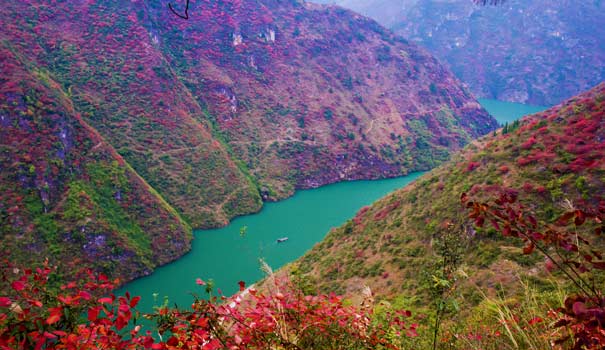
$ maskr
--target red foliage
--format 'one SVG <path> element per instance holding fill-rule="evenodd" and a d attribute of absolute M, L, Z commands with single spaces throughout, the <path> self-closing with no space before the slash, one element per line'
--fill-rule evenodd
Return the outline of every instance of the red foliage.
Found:
<path fill-rule="evenodd" d="M 476 162 L 469 162 L 466 168 L 466 172 L 470 172 L 474 170 L 480 166 L 480 163 Z"/>
<path fill-rule="evenodd" d="M 605 299 L 600 290 L 595 288 L 594 284 L 585 280 L 582 274 L 595 270 L 605 270 L 605 258 L 593 242 L 579 234 L 578 227 L 590 222 L 595 236 L 600 236 L 605 230 L 605 202 L 601 202 L 597 207 L 583 210 L 574 208 L 558 218 L 555 225 L 540 226 L 536 218 L 521 204 L 517 202 L 517 194 L 513 192 L 504 192 L 492 203 L 472 202 L 466 194 L 462 195 L 461 200 L 470 211 L 469 217 L 474 220 L 477 226 L 482 226 L 487 221 L 505 236 L 516 237 L 524 241 L 523 254 L 530 254 L 536 250 L 543 254 L 547 260 L 547 269 L 551 270 L 555 267 L 563 273 L 568 280 L 576 286 L 579 292 L 566 298 L 564 307 L 557 311 L 562 315 L 554 327 L 566 327 L 571 331 L 570 335 L 556 341 L 560 343 L 573 337 L 574 349 L 602 349 L 605 344 Z"/>
<path fill-rule="evenodd" d="M 384 321 L 372 322 L 370 306 L 361 307 L 347 306 L 335 294 L 311 296 L 305 295 L 292 286 L 287 280 L 277 280 L 270 288 L 272 292 L 264 294 L 240 284 L 241 293 L 230 298 L 212 297 L 208 300 L 196 299 L 189 311 L 164 307 L 145 317 L 157 321 L 159 333 L 167 338 L 158 341 L 149 334 L 139 335 L 141 327 L 131 324 L 140 297 L 131 297 L 128 292 L 123 296 L 98 297 L 115 286 L 102 275 L 96 276 L 86 270 L 84 279 L 63 285 L 57 293 L 47 287 L 53 270 L 47 264 L 35 270 L 14 268 L 8 261 L 2 271 L 2 283 L 11 286 L 10 295 L 0 297 L 0 349 L 7 349 L 174 349 L 234 349 L 315 348 L 327 344 L 339 344 L 337 348 L 388 349 L 396 348 L 394 340 L 386 336 L 385 329 L 416 336 L 416 324 L 406 325 L 404 318 L 410 315 L 409 311 L 402 310 L 388 315 Z M 198 284 L 210 292 L 210 287 L 198 279 Z"/>
<path fill-rule="evenodd" d="M 523 191 L 526 192 L 532 192 L 534 190 L 534 186 L 530 183 L 529 182 L 525 182 L 522 187 Z"/>
<path fill-rule="evenodd" d="M 533 147 L 533 145 L 537 142 L 534 136 L 532 136 L 521 145 L 521 148 L 527 150 Z"/>
<path fill-rule="evenodd" d="M 382 209 L 377 213 L 374 216 L 374 220 L 377 221 L 383 220 L 387 215 L 395 209 L 399 207 L 401 203 L 401 201 L 397 201 L 388 205 Z"/>

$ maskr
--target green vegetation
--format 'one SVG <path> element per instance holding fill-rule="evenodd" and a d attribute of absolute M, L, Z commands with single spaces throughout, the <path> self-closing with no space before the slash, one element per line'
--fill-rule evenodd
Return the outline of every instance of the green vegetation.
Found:
<path fill-rule="evenodd" d="M 487 348 L 488 340 L 460 339 L 461 332 L 475 332 L 468 329 L 455 329 L 454 324 L 481 327 L 479 314 L 510 319 L 511 304 L 529 308 L 523 322 L 528 322 L 542 310 L 542 302 L 555 308 L 561 305 L 561 299 L 552 300 L 553 284 L 571 294 L 576 290 L 561 272 L 550 273 L 544 256 L 523 254 L 527 250 L 518 239 L 503 236 L 500 231 L 486 225 L 478 228 L 458 200 L 464 192 L 479 201 L 497 197 L 499 193 L 514 193 L 527 212 L 535 212 L 537 222 L 544 227 L 554 224 L 561 215 L 573 208 L 589 208 L 605 196 L 605 169 L 597 160 L 605 157 L 594 133 L 602 133 L 603 105 L 595 102 L 605 94 L 604 84 L 556 108 L 506 126 L 507 130 L 478 140 L 448 162 L 422 177 L 413 184 L 382 199 L 370 207 L 362 208 L 353 220 L 330 232 L 326 238 L 294 264 L 295 269 L 312 280 L 324 291 L 339 290 L 354 298 L 360 284 L 370 285 L 377 296 L 394 302 L 403 298 L 418 313 L 427 315 L 418 331 L 426 339 L 432 339 L 435 329 L 447 330 L 438 334 L 452 341 L 452 349 L 471 347 L 496 349 L 515 344 L 521 348 L 540 348 L 546 341 L 544 327 L 538 326 L 541 337 L 516 330 L 497 328 L 501 338 L 496 338 L 496 323 L 491 323 L 493 332 L 488 338 L 496 344 Z M 411 124 L 422 137 L 425 127 L 419 120 Z M 452 229 L 453 240 L 443 240 L 444 227 Z M 602 239 L 596 239 L 594 248 L 600 251 L 605 247 Z M 380 261 L 380 275 L 367 273 Z M 430 348 L 434 342 L 427 341 L 425 348 Z M 564 149 L 569 156 L 554 151 Z M 575 110 L 582 110 L 579 114 L 568 113 Z M 578 135 L 578 130 L 584 130 L 583 135 Z M 340 273 L 333 272 L 340 267 Z"/>

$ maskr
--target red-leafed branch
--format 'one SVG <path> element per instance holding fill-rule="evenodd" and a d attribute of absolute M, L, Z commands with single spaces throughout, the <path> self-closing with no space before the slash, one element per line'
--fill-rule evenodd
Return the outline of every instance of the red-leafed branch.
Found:
<path fill-rule="evenodd" d="M 517 191 L 508 190 L 501 193 L 499 197 L 491 202 L 473 202 L 466 194 L 462 194 L 461 201 L 470 212 L 469 217 L 480 227 L 484 226 L 486 221 L 505 236 L 518 238 L 526 243 L 522 253 L 527 254 L 537 251 L 546 257 L 548 263 L 553 265 L 562 272 L 566 279 L 577 287 L 579 293 L 570 295 L 565 299 L 565 306 L 558 310 L 563 317 L 554 325 L 558 327 L 569 327 L 574 339 L 574 349 L 602 349 L 605 342 L 605 300 L 601 290 L 587 280 L 590 275 L 605 270 L 605 262 L 602 252 L 594 244 L 595 238 L 601 235 L 605 229 L 603 221 L 605 217 L 605 203 L 601 203 L 593 208 L 585 209 L 575 208 L 569 203 L 567 212 L 557 218 L 553 224 L 539 223 L 533 213 L 517 201 Z M 567 341 L 560 338 L 559 342 Z"/>

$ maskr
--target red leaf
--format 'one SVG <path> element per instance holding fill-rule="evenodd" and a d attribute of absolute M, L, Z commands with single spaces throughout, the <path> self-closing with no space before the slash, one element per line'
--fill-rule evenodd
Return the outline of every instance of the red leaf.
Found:
<path fill-rule="evenodd" d="M 104 304 L 105 303 L 112 303 L 113 301 L 113 299 L 109 297 L 106 297 L 98 299 L 98 303 Z"/>
<path fill-rule="evenodd" d="M 239 281 L 238 284 L 239 284 L 239 288 L 240 292 L 245 290 L 245 282 L 243 281 Z"/>
<path fill-rule="evenodd" d="M 482 217 L 478 217 L 475 221 L 476 226 L 481 227 L 483 226 L 484 222 L 485 219 Z"/>
<path fill-rule="evenodd" d="M 568 212 L 564 214 L 557 219 L 557 224 L 561 226 L 564 226 L 568 224 L 570 219 L 574 217 L 575 213 L 573 212 Z"/>
<path fill-rule="evenodd" d="M 573 303 L 573 311 L 575 315 L 581 315 L 586 313 L 587 311 L 587 309 L 584 303 L 579 301 Z"/>
<path fill-rule="evenodd" d="M 137 305 L 141 298 L 140 296 L 136 296 L 132 298 L 130 302 L 130 307 L 133 308 Z"/>
<path fill-rule="evenodd" d="M 118 310 L 123 313 L 125 313 L 129 311 L 130 310 L 129 306 L 125 304 L 122 304 L 118 306 Z"/>
<path fill-rule="evenodd" d="M 177 346 L 179 344 L 179 340 L 174 336 L 171 336 L 166 343 L 167 345 L 172 346 Z"/>
<path fill-rule="evenodd" d="M 53 339 L 57 337 L 57 336 L 53 334 L 48 332 L 44 332 L 44 336 L 48 339 Z"/>
<path fill-rule="evenodd" d="M 7 307 L 11 305 L 11 301 L 10 298 L 6 297 L 0 297 L 0 307 Z"/>
<path fill-rule="evenodd" d="M 92 322 L 96 321 L 100 312 L 101 308 L 102 307 L 97 307 L 93 308 L 90 308 L 88 311 L 88 319 L 91 323 Z"/>
<path fill-rule="evenodd" d="M 14 290 L 16 291 L 20 291 L 24 289 L 25 287 L 25 283 L 21 281 L 14 281 L 11 285 Z"/>
<path fill-rule="evenodd" d="M 55 323 L 59 321 L 61 317 L 59 316 L 61 315 L 53 314 L 46 319 L 46 323 L 50 325 Z"/>
<path fill-rule="evenodd" d="M 124 316 L 121 315 L 117 317 L 115 322 L 115 326 L 117 330 L 121 330 L 122 329 L 127 325 L 128 321 Z"/>
<path fill-rule="evenodd" d="M 42 349 L 42 347 L 46 342 L 46 338 L 42 336 L 41 335 L 38 339 L 34 348 L 34 350 L 38 350 Z"/>
<path fill-rule="evenodd" d="M 578 210 L 576 210 L 575 213 L 575 218 L 574 222 L 576 226 L 578 226 L 582 225 L 585 221 L 585 215 L 582 211 Z"/>
<path fill-rule="evenodd" d="M 77 294 L 83 299 L 86 300 L 90 300 L 91 298 L 91 297 L 90 293 L 89 293 L 85 291 L 81 291 Z"/>
<path fill-rule="evenodd" d="M 523 253 L 527 255 L 532 253 L 535 248 L 535 245 L 532 243 L 531 243 L 527 245 L 523 248 Z"/>
<path fill-rule="evenodd" d="M 529 325 L 532 325 L 543 322 L 543 319 L 539 317 L 535 317 L 528 321 Z"/>
<path fill-rule="evenodd" d="M 544 239 L 545 237 L 544 235 L 538 232 L 533 232 L 531 235 L 531 237 L 535 240 L 539 241 Z"/>
<path fill-rule="evenodd" d="M 208 319 L 206 318 L 200 318 L 193 324 L 196 326 L 200 328 L 205 328 L 208 324 Z"/>

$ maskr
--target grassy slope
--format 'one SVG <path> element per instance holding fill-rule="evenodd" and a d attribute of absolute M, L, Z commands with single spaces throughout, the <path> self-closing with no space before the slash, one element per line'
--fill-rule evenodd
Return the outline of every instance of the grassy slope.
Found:
<path fill-rule="evenodd" d="M 563 210 L 560 205 L 566 198 L 579 205 L 592 202 L 605 194 L 605 166 L 603 162 L 605 134 L 605 83 L 592 90 L 541 113 L 524 118 L 517 129 L 503 136 L 501 129 L 497 135 L 486 136 L 471 144 L 449 162 L 427 174 L 412 184 L 359 211 L 355 218 L 329 233 L 325 239 L 294 264 L 293 269 L 304 274 L 325 290 L 332 290 L 354 296 L 367 284 L 381 297 L 402 296 L 419 308 L 430 304 L 430 285 L 440 260 L 433 249 L 434 238 L 441 230 L 442 224 L 447 221 L 454 223 L 464 250 L 463 269 L 469 277 L 462 282 L 460 301 L 465 309 L 483 300 L 476 286 L 491 292 L 504 286 L 508 292 L 514 293 L 519 285 L 519 276 L 525 276 L 545 289 L 543 261 L 539 256 L 524 256 L 517 242 L 505 239 L 493 230 L 475 230 L 459 202 L 460 193 L 467 192 L 476 198 L 486 199 L 497 195 L 499 189 L 512 188 L 520 190 L 520 200 L 535 211 L 542 222 L 549 222 Z"/>

